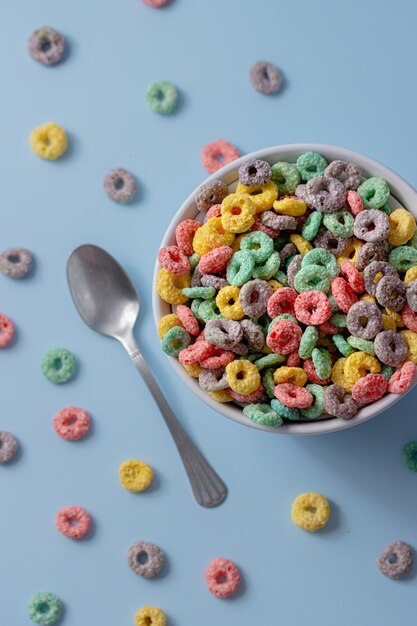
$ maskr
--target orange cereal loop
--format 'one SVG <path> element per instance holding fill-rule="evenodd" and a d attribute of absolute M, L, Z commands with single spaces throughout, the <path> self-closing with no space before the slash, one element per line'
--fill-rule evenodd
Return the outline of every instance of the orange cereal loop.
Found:
<path fill-rule="evenodd" d="M 160 319 L 157 330 L 159 338 L 162 340 L 165 335 L 169 330 L 175 326 L 182 326 L 181 322 L 179 318 L 176 314 L 171 313 L 164 316 Z"/>
<path fill-rule="evenodd" d="M 188 301 L 188 297 L 183 294 L 182 290 L 189 287 L 191 282 L 190 274 L 187 274 L 179 276 L 174 275 L 164 268 L 161 268 L 156 279 L 156 290 L 160 297 L 165 301 L 171 304 L 183 304 Z"/>

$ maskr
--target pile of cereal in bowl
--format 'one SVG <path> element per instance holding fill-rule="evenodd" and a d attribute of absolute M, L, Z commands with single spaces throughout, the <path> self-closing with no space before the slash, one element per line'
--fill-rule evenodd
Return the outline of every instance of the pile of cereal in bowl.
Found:
<path fill-rule="evenodd" d="M 377 402 L 387 393 L 402 394 L 414 383 L 417 366 L 417 241 L 415 217 L 403 207 L 393 208 L 388 183 L 379 177 L 365 178 L 356 163 L 338 160 L 328 162 L 320 154 L 310 151 L 300 155 L 295 164 L 282 161 L 272 164 L 259 159 L 248 160 L 239 167 L 239 181 L 232 193 L 220 178 L 203 184 L 194 198 L 200 217 L 184 220 L 176 227 L 176 244 L 163 247 L 157 255 L 160 266 L 155 286 L 160 298 L 171 305 L 172 312 L 160 319 L 158 330 L 163 349 L 170 357 L 176 357 L 191 377 L 198 379 L 199 387 L 217 401 L 238 403 L 248 421 L 273 428 L 289 422 L 337 418 L 350 421 L 363 406 Z"/>

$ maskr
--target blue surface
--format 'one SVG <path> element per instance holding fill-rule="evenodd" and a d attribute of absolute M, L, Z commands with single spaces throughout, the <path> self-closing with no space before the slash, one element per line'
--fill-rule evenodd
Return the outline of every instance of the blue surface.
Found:
<path fill-rule="evenodd" d="M 397 583 L 382 577 L 374 562 L 389 542 L 401 538 L 417 548 L 416 475 L 403 468 L 401 446 L 416 435 L 417 389 L 384 415 L 358 428 L 320 438 L 295 439 L 256 432 L 231 423 L 202 404 L 177 380 L 159 347 L 151 315 L 151 272 L 162 232 L 186 195 L 206 176 L 198 158 L 202 145 L 217 138 L 227 138 L 244 152 L 279 143 L 314 141 L 345 146 L 372 155 L 416 185 L 415 69 L 417 4 L 365 1 L 298 3 L 179 0 L 164 10 L 153 10 L 137 0 L 36 0 L 3 0 L 0 4 L 0 75 L 2 90 L 0 249 L 16 245 L 28 246 L 36 255 L 36 273 L 19 283 L 0 276 L 0 309 L 14 319 L 19 330 L 17 344 L 0 354 L 0 428 L 16 433 L 23 449 L 15 463 L 0 468 L 0 538 L 1 623 L 24 626 L 29 596 L 40 589 L 54 591 L 67 606 L 63 625 L 132 625 L 134 612 L 145 603 L 164 607 L 171 626 L 272 624 L 338 626 L 377 624 L 384 626 L 414 618 L 417 574 Z M 194 502 L 177 453 L 153 402 L 121 347 L 86 328 L 75 312 L 66 284 L 65 265 L 70 250 L 84 242 L 98 243 L 114 254 L 130 273 L 143 298 L 137 335 L 161 385 L 187 429 L 228 484 L 231 493 L 223 507 L 203 511 Z M 330 498 L 334 513 L 326 530 L 313 536 L 298 530 L 290 521 L 291 502 L 299 492 L 319 490 Z M 54 69 L 32 62 L 25 49 L 29 33 L 46 23 L 66 34 L 71 46 L 67 61 Z M 232 601 L 220 601 L 208 593 L 202 574 L 207 563 L 219 554 L 234 559 L 244 574 L 243 590 Z M 28 148 L 28 132 L 45 121 L 55 121 L 69 130 L 69 154 L 55 164 L 38 159 Z M 155 541 L 166 551 L 168 567 L 160 580 L 137 579 L 124 562 L 129 544 L 140 539 Z M 69 384 L 57 387 L 45 381 L 38 368 L 43 352 L 57 344 L 70 348 L 80 361 L 79 376 Z M 86 407 L 93 415 L 94 429 L 86 440 L 69 444 L 56 436 L 51 424 L 55 411 L 70 404 Z M 108 169 L 122 165 L 137 174 L 142 189 L 138 201 L 130 208 L 112 204 L 103 193 L 102 180 Z M 79 542 L 69 541 L 54 529 L 54 513 L 67 503 L 84 505 L 95 518 L 92 536 Z M 247 74 L 252 62 L 264 58 L 276 63 L 285 72 L 286 88 L 279 96 L 267 98 L 250 89 Z M 134 495 L 123 490 L 118 482 L 118 463 L 133 456 L 150 461 L 157 472 L 150 492 Z M 161 117 L 148 110 L 143 96 L 149 81 L 168 78 L 181 89 L 181 105 L 175 116 Z"/>

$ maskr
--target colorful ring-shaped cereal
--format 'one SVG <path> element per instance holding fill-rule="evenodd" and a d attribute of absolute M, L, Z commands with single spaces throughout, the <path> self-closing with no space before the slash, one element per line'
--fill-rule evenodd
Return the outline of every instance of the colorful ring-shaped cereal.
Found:
<path fill-rule="evenodd" d="M 258 159 L 252 159 L 242 164 L 239 169 L 239 180 L 243 185 L 262 184 L 266 184 L 271 178 L 271 165 L 266 161 Z"/>
<path fill-rule="evenodd" d="M 249 404 L 243 408 L 243 413 L 251 422 L 262 425 L 272 427 L 278 427 L 282 425 L 283 421 L 282 417 L 268 404 Z"/>
<path fill-rule="evenodd" d="M 43 27 L 42 28 L 35 30 L 31 35 L 28 41 L 28 48 L 30 56 L 39 63 L 50 66 L 58 63 L 63 59 L 65 52 L 65 41 L 63 35 L 52 27 Z"/>
<path fill-rule="evenodd" d="M 228 263 L 233 253 L 231 246 L 220 246 L 203 255 L 199 261 L 198 267 L 200 272 L 203 274 L 216 274 L 226 269 Z"/>
<path fill-rule="evenodd" d="M 354 258 L 348 260 L 355 264 L 356 268 L 360 271 L 364 271 L 368 265 L 375 261 L 386 261 L 388 256 L 389 246 L 386 241 L 378 242 L 368 242 L 362 246 L 359 245 L 363 242 L 356 241 L 358 246 Z"/>
<path fill-rule="evenodd" d="M 352 288 L 349 283 L 340 277 L 337 277 L 332 280 L 331 285 L 332 294 L 338 306 L 343 313 L 348 313 L 353 305 L 358 302 L 358 299 Z"/>
<path fill-rule="evenodd" d="M 276 385 L 274 392 L 275 397 L 284 405 L 290 408 L 304 409 L 308 407 L 312 404 L 314 399 L 311 393 L 303 387 L 289 383 L 281 383 Z"/>
<path fill-rule="evenodd" d="M 351 212 L 354 217 L 360 212 L 364 210 L 364 206 L 363 205 L 362 200 L 357 191 L 349 190 L 346 196 L 345 203 L 347 209 Z"/>
<path fill-rule="evenodd" d="M 315 369 L 318 377 L 322 380 L 326 380 L 330 377 L 332 368 L 332 363 L 329 352 L 324 348 L 314 348 L 311 356 L 313 363 Z"/>
<path fill-rule="evenodd" d="M 254 222 L 254 217 L 257 209 L 248 194 L 230 194 L 222 201 L 221 210 L 221 219 L 224 230 L 233 233 L 243 233 L 250 229 Z"/>
<path fill-rule="evenodd" d="M 239 302 L 245 314 L 249 317 L 254 318 L 258 318 L 266 312 L 269 301 L 273 293 L 271 287 L 265 280 L 255 279 L 244 284 L 241 289 L 239 295 Z"/>
<path fill-rule="evenodd" d="M 255 264 L 260 264 L 266 261 L 272 253 L 274 249 L 273 240 L 263 232 L 259 231 L 249 233 L 241 242 L 240 247 L 241 251 L 250 252 Z"/>
<path fill-rule="evenodd" d="M 260 326 L 252 321 L 247 319 L 243 319 L 240 323 L 241 327 L 243 331 L 243 340 L 246 345 L 250 351 L 254 353 L 259 352 L 264 349 L 265 341 L 264 335 Z"/>
<path fill-rule="evenodd" d="M 157 330 L 159 338 L 162 340 L 168 330 L 175 326 L 181 326 L 182 324 L 178 316 L 178 315 L 170 313 L 164 316 L 160 319 Z"/>
<path fill-rule="evenodd" d="M 281 88 L 283 81 L 283 77 L 280 71 L 272 64 L 266 61 L 259 61 L 252 66 L 249 73 L 249 78 L 252 85 L 256 91 L 268 95 L 278 92 Z"/>
<path fill-rule="evenodd" d="M 233 254 L 227 266 L 226 275 L 227 280 L 231 285 L 236 287 L 244 284 L 251 278 L 253 270 L 255 266 L 255 260 L 254 256 L 250 250 L 244 249 Z M 259 234 L 264 235 L 260 231 L 252 234 Z"/>
<path fill-rule="evenodd" d="M 130 172 L 123 168 L 117 168 L 109 171 L 105 177 L 103 183 L 104 190 L 110 199 L 116 202 L 125 204 L 132 201 L 137 191 L 137 182 L 134 176 Z"/>
<path fill-rule="evenodd" d="M 306 388 L 312 395 L 315 401 L 308 407 L 300 410 L 301 415 L 305 418 L 311 420 L 319 418 L 323 414 L 324 406 L 324 389 L 321 385 L 315 384 L 307 384 Z"/>
<path fill-rule="evenodd" d="M 75 441 L 84 437 L 89 431 L 91 422 L 90 415 L 83 409 L 70 406 L 59 411 L 54 417 L 53 421 L 55 432 L 62 438 L 69 441 Z"/>
<path fill-rule="evenodd" d="M 80 539 L 88 533 L 91 525 L 91 518 L 88 512 L 80 506 L 67 506 L 56 513 L 55 523 L 58 530 L 67 537 L 73 539 Z"/>
<path fill-rule="evenodd" d="M 274 373 L 274 381 L 276 384 L 289 383 L 300 386 L 304 386 L 307 381 L 307 373 L 301 368 L 294 366 L 290 366 L 286 365 L 277 368 Z"/>
<path fill-rule="evenodd" d="M 388 387 L 388 393 L 394 393 L 399 394 L 404 393 L 410 388 L 414 381 L 416 376 L 417 370 L 417 365 L 411 361 L 406 361 L 403 366 L 394 373 L 392 375 L 389 380 Z"/>
<path fill-rule="evenodd" d="M 278 414 L 280 416 L 284 419 L 291 421 L 298 421 L 300 418 L 300 413 L 297 408 L 292 408 L 288 407 L 281 402 L 273 396 L 273 399 L 271 399 L 271 406 Z M 275 389 L 274 386 L 273 393 Z"/>
<path fill-rule="evenodd" d="M 349 352 L 344 352 L 340 350 L 345 356 L 349 356 L 354 350 L 358 350 L 366 353 L 371 355 L 375 355 L 374 342 L 353 336 L 347 337 L 347 342 L 350 347 L 354 349 Z"/>
<path fill-rule="evenodd" d="M 162 348 L 164 352 L 168 355 L 172 357 L 178 357 L 179 353 L 190 345 L 191 341 L 190 334 L 183 327 L 179 326 L 175 326 L 166 332 L 162 340 Z"/>
<path fill-rule="evenodd" d="M 349 261 L 343 260 L 339 267 L 341 271 L 346 277 L 350 286 L 355 293 L 359 294 L 365 291 L 365 283 L 364 279 L 355 266 Z"/>
<path fill-rule="evenodd" d="M 332 233 L 336 236 L 345 238 L 349 238 L 353 235 L 354 223 L 354 219 L 348 211 L 342 210 L 334 212 L 325 214 L 323 218 L 323 223 L 326 228 Z"/>
<path fill-rule="evenodd" d="M 294 286 L 297 292 L 301 293 L 305 292 L 318 291 L 326 293 L 330 290 L 331 282 L 331 278 L 329 273 L 324 267 L 314 264 L 301 267 L 301 268 L 297 273 L 294 279 Z"/>
<path fill-rule="evenodd" d="M 325 268 L 328 273 L 332 278 L 336 277 L 339 273 L 339 266 L 334 256 L 329 251 L 320 248 L 316 248 L 311 250 L 304 255 L 302 261 L 302 268 L 306 267 L 310 265 L 317 265 Z"/>
<path fill-rule="evenodd" d="M 269 317 L 274 318 L 282 314 L 288 313 L 289 314 L 294 314 L 294 303 L 298 294 L 294 289 L 287 287 L 283 287 L 272 294 L 269 299 L 267 305 L 267 312 Z"/>
<path fill-rule="evenodd" d="M 356 217 L 354 223 L 354 234 L 358 239 L 374 243 L 385 241 L 389 235 L 390 229 L 390 225 L 388 217 L 383 211 L 373 209 L 360 212 Z"/>
<path fill-rule="evenodd" d="M 308 216 L 302 227 L 301 232 L 302 236 L 308 241 L 312 241 L 317 235 L 323 218 L 323 213 L 316 211 L 312 211 Z"/>
<path fill-rule="evenodd" d="M 387 547 L 379 557 L 377 563 L 381 573 L 390 578 L 395 579 L 399 579 L 407 575 L 411 569 L 413 564 L 413 553 L 409 545 L 402 541 L 395 541 Z"/>
<path fill-rule="evenodd" d="M 237 159 L 240 155 L 240 154 L 237 148 L 227 141 L 223 140 L 216 140 L 206 145 L 201 151 L 201 160 L 204 167 L 209 173 L 213 173 L 229 163 Z"/>
<path fill-rule="evenodd" d="M 230 319 L 241 319 L 244 315 L 243 311 L 241 311 L 241 316 L 237 318 L 231 315 L 237 315 L 238 306 L 241 310 L 239 303 L 233 310 L 232 307 L 227 309 L 227 313 L 229 313 L 229 316 L 225 313 L 222 313 L 219 309 L 217 302 L 217 297 L 215 300 L 214 298 L 209 300 L 193 300 L 193 302 L 198 302 L 198 317 L 205 323 L 212 319 L 221 319 L 224 315 L 224 317 L 230 317 Z M 196 316 L 197 318 L 197 315 L 193 309 Z"/>
<path fill-rule="evenodd" d="M 193 336 L 198 336 L 200 333 L 200 328 L 197 320 L 192 311 L 189 307 L 182 305 L 177 305 L 177 316 L 181 324 L 174 324 L 177 325 L 183 324 L 182 325 L 189 334 Z"/>
<path fill-rule="evenodd" d="M 297 169 L 303 181 L 308 181 L 318 176 L 322 176 L 328 164 L 324 157 L 317 153 L 312 151 L 309 151 L 299 156 L 296 163 Z"/>
<path fill-rule="evenodd" d="M 229 285 L 221 289 L 217 294 L 215 302 L 221 315 L 232 320 L 239 320 L 243 318 L 245 314 L 240 304 L 239 299 L 240 290 L 237 286 Z M 236 272 L 235 276 L 239 276 L 239 272 Z M 233 269 L 236 270 L 236 264 Z"/>
<path fill-rule="evenodd" d="M 390 231 L 388 241 L 392 246 L 399 246 L 407 244 L 416 232 L 416 222 L 414 216 L 408 211 L 402 208 L 398 208 L 391 213 L 389 217 Z"/>
<path fill-rule="evenodd" d="M 398 278 L 398 272 L 393 266 L 388 263 L 384 261 L 371 261 L 364 269 L 364 279 L 366 291 L 371 295 L 375 295 L 378 283 L 381 278 L 387 276 L 393 276 Z"/>
<path fill-rule="evenodd" d="M 232 596 L 239 588 L 241 581 L 241 575 L 239 570 L 233 562 L 227 559 L 217 557 L 210 562 L 205 571 L 205 577 L 208 588 L 211 593 L 217 597 L 223 599 Z"/>
<path fill-rule="evenodd" d="M 269 348 L 275 352 L 282 355 L 286 355 L 298 349 L 302 334 L 301 328 L 290 320 L 282 319 L 274 323 L 266 338 L 266 342 Z"/>
<path fill-rule="evenodd" d="M 55 384 L 61 384 L 65 383 L 74 377 L 77 367 L 75 358 L 71 352 L 63 348 L 55 348 L 49 350 L 42 359 L 41 364 L 41 370 L 45 377 L 51 382 Z"/>
<path fill-rule="evenodd" d="M 54 123 L 48 122 L 32 131 L 29 138 L 29 142 L 32 149 L 36 154 L 42 158 L 49 160 L 55 160 L 62 156 L 67 151 L 67 136 L 64 129 Z"/>
<path fill-rule="evenodd" d="M 378 306 L 370 302 L 360 301 L 353 304 L 348 311 L 346 320 L 348 329 L 351 334 L 366 340 L 373 340 L 382 328 L 382 317 Z"/>
<path fill-rule="evenodd" d="M 188 258 L 178 246 L 170 245 L 171 246 L 166 246 L 160 249 L 158 253 L 158 260 L 160 264 L 172 274 L 179 275 L 183 275 L 190 272 L 190 264 Z"/>
<path fill-rule="evenodd" d="M 306 201 L 309 207 L 323 213 L 330 213 L 340 210 L 344 205 L 346 192 L 343 184 L 337 179 L 324 176 L 317 176 L 307 181 L 306 188 Z"/>
<path fill-rule="evenodd" d="M 253 393 L 261 385 L 261 380 L 259 370 L 249 361 L 243 359 L 241 360 L 234 360 L 226 366 L 226 375 L 229 386 L 236 393 L 246 396 Z"/>
<path fill-rule="evenodd" d="M 346 258 L 354 263 L 358 248 L 364 244 L 361 241 L 356 247 L 354 244 L 353 239 L 340 237 L 335 235 L 323 227 L 320 227 L 316 236 L 313 241 L 315 248 L 323 248 L 329 251 L 335 256 L 339 258 L 342 254 L 342 258 Z"/>
<path fill-rule="evenodd" d="M 170 304 L 183 304 L 188 301 L 188 297 L 183 294 L 183 289 L 190 286 L 191 279 L 189 274 L 186 274 L 179 276 L 172 274 L 165 268 L 161 268 L 157 274 L 156 283 L 156 289 L 158 294 L 162 299 Z"/>
<path fill-rule="evenodd" d="M 152 578 L 158 575 L 162 570 L 164 563 L 164 555 L 161 549 L 156 545 L 150 542 L 140 541 L 132 544 L 127 553 L 127 562 L 132 571 L 139 576 L 146 578 Z"/>
<path fill-rule="evenodd" d="M 17 279 L 24 277 L 31 271 L 33 263 L 33 258 L 31 252 L 24 248 L 11 248 L 0 254 L 0 272 L 9 277 Z"/>
<path fill-rule="evenodd" d="M 324 408 L 328 414 L 347 420 L 352 419 L 358 410 L 358 406 L 351 396 L 341 387 L 335 384 L 333 384 L 325 389 L 324 402 Z"/>
<path fill-rule="evenodd" d="M 9 319 L 5 314 L 0 313 L 0 350 L 10 345 L 14 338 L 15 334 L 15 328 L 14 324 L 11 319 Z"/>
<path fill-rule="evenodd" d="M 213 205 L 221 204 L 224 199 L 229 193 L 227 185 L 222 180 L 217 180 L 213 181 L 210 181 L 204 184 L 199 188 L 195 197 L 196 206 L 199 211 L 208 211 Z"/>
<path fill-rule="evenodd" d="M 29 609 L 28 614 L 30 619 L 41 626 L 52 626 L 57 623 L 61 616 L 63 608 L 61 600 L 56 595 L 49 592 L 39 592 L 32 597 L 29 603 Z"/>
<path fill-rule="evenodd" d="M 146 100 L 150 109 L 155 112 L 161 114 L 171 114 L 176 107 L 178 99 L 178 92 L 176 86 L 169 82 L 163 80 L 151 83 L 148 88 L 146 94 Z"/>
<path fill-rule="evenodd" d="M 197 230 L 201 227 L 201 223 L 197 221 L 189 219 L 184 220 L 176 227 L 175 234 L 178 247 L 188 256 L 192 255 L 194 251 L 193 242 L 194 236 Z"/>
<path fill-rule="evenodd" d="M 380 305 L 397 312 L 402 310 L 406 300 L 406 287 L 402 281 L 396 276 L 385 276 L 377 283 L 375 295 L 377 300 Z"/>
<path fill-rule="evenodd" d="M 373 403 L 379 401 L 384 396 L 387 391 L 388 383 L 386 379 L 380 374 L 373 374 L 371 373 L 359 379 L 353 386 L 351 394 L 353 399 L 359 404 L 361 405 Z"/>
<path fill-rule="evenodd" d="M 229 387 L 224 368 L 221 368 L 208 370 L 206 369 L 202 369 L 198 377 L 200 387 L 205 391 L 210 392 L 214 392 L 223 390 Z"/>
<path fill-rule="evenodd" d="M 346 190 L 356 190 L 361 182 L 361 174 L 359 168 L 355 163 L 339 160 L 333 160 L 327 167 L 324 172 L 324 175 L 329 177 L 336 178 L 341 182 L 342 182 Z"/>
<path fill-rule="evenodd" d="M 144 606 L 137 611 L 135 615 L 135 626 L 166 626 L 166 617 L 163 611 L 159 607 Z"/>
<path fill-rule="evenodd" d="M 405 272 L 417 264 L 417 249 L 410 246 L 400 246 L 395 248 L 389 253 L 388 257 L 388 261 L 400 272 Z"/>
<path fill-rule="evenodd" d="M 357 191 L 363 203 L 365 209 L 380 209 L 388 200 L 390 193 L 389 187 L 385 180 L 377 177 L 371 177 L 362 183 L 357 189 Z"/>
<path fill-rule="evenodd" d="M 317 493 L 312 492 L 308 493 L 303 493 L 297 496 L 292 505 L 291 516 L 293 523 L 300 528 L 309 532 L 316 532 L 325 526 L 329 519 L 331 511 L 329 503 L 327 499 L 324 495 Z"/>
<path fill-rule="evenodd" d="M 125 489 L 131 492 L 140 492 L 148 488 L 153 481 L 154 473 L 150 465 L 142 461 L 135 459 L 131 459 L 121 463 L 119 469 L 119 476 L 120 482 Z"/>
<path fill-rule="evenodd" d="M 252 200 L 256 207 L 257 213 L 261 213 L 271 209 L 278 196 L 278 188 L 272 180 L 269 180 L 268 182 L 262 185 L 244 185 L 239 182 L 236 189 L 236 193 L 250 195 Z"/>
<path fill-rule="evenodd" d="M 4 431 L 0 431 L 0 464 L 5 464 L 12 460 L 16 454 L 18 449 L 18 443 L 15 437 L 11 433 Z"/>
<path fill-rule="evenodd" d="M 368 372 L 373 373 L 379 373 L 381 369 L 381 364 L 375 356 L 359 351 L 360 352 L 355 352 L 349 356 L 344 364 L 344 375 L 347 383 L 352 386 L 362 377 L 364 377 Z"/>
<path fill-rule="evenodd" d="M 285 162 L 277 162 L 271 167 L 272 180 L 277 185 L 280 195 L 289 195 L 294 194 L 301 180 L 297 169 L 292 164 Z"/>
<path fill-rule="evenodd" d="M 280 265 L 280 257 L 279 252 L 275 251 L 270 256 L 265 263 L 259 265 L 255 265 L 252 276 L 256 279 L 261 279 L 267 281 L 271 279 L 276 273 L 279 269 Z"/>
<path fill-rule="evenodd" d="M 331 317 L 332 313 L 330 301 L 322 291 L 310 290 L 311 291 L 306 291 L 298 295 L 294 303 L 294 309 L 297 319 L 304 324 L 316 326 L 324 323 Z"/>
<path fill-rule="evenodd" d="M 232 350 L 243 339 L 243 330 L 239 322 L 229 319 L 220 319 L 218 320 L 209 320 L 206 325 L 204 332 L 206 341 L 224 350 Z"/>
<path fill-rule="evenodd" d="M 262 383 L 261 383 L 257 389 L 253 392 L 249 394 L 244 394 L 238 393 L 230 388 L 226 390 L 227 392 L 235 402 L 242 404 L 249 404 L 258 402 L 262 397 L 264 393 L 264 389 Z"/>

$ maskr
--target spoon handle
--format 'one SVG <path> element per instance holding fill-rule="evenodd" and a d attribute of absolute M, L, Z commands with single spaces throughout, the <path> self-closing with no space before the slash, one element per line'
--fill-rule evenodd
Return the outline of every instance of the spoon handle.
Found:
<path fill-rule="evenodd" d="M 189 478 L 195 498 L 201 506 L 209 508 L 217 506 L 223 502 L 227 494 L 227 488 L 220 478 L 204 458 L 187 434 L 172 411 L 153 376 L 141 353 L 138 351 L 131 354 L 131 358 L 141 375 L 155 400 L 173 437 Z"/>

